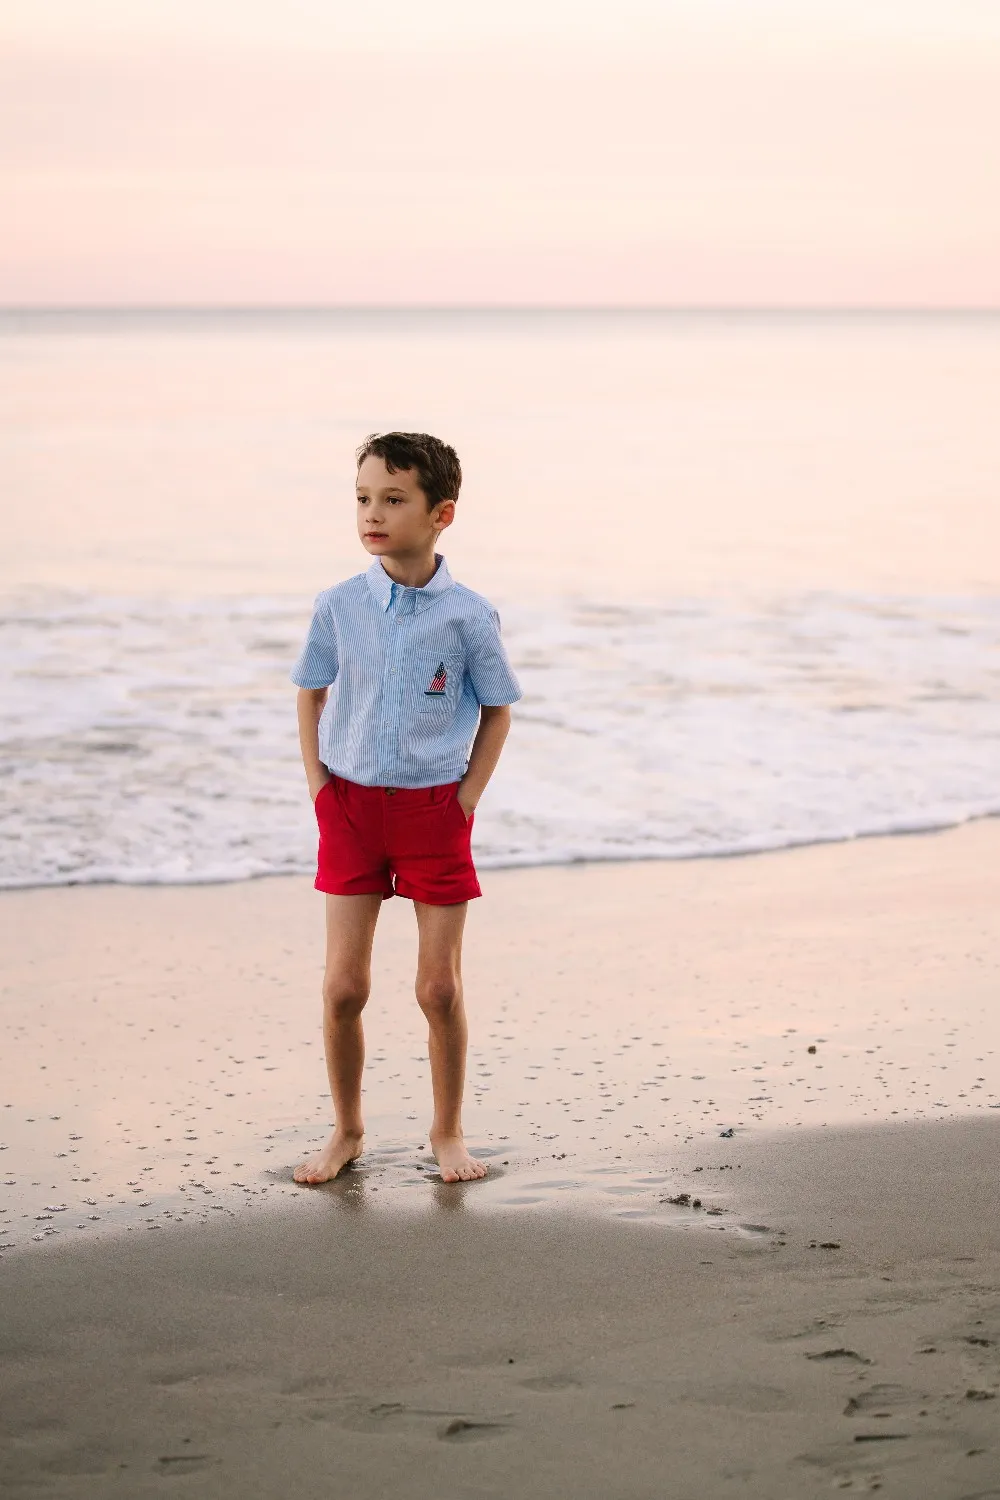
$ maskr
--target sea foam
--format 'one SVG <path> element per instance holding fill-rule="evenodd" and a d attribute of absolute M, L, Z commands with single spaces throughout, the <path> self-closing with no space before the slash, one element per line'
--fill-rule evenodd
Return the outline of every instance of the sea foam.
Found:
<path fill-rule="evenodd" d="M 482 868 L 604 859 L 673 858 L 755 852 L 807 843 L 946 826 L 1000 811 L 1000 600 L 823 594 L 742 603 L 678 598 L 634 607 L 577 601 L 502 604 L 505 638 L 524 690 L 507 750 L 476 819 L 476 858 Z M 0 762 L 0 884 L 9 887 L 87 882 L 190 883 L 309 871 L 314 868 L 315 828 L 298 763 L 292 686 L 288 679 L 309 615 L 304 601 L 277 597 L 192 600 L 46 595 L 7 605 L 0 629 L 0 668 L 6 681 Z"/>

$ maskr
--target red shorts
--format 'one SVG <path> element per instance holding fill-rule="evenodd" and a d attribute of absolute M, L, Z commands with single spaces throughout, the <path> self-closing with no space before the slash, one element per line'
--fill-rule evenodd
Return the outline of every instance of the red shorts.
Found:
<path fill-rule="evenodd" d="M 361 786 L 335 775 L 320 790 L 315 802 L 319 834 L 318 865 L 315 888 L 330 895 L 381 894 L 385 899 L 395 894 L 428 904 L 445 905 L 462 903 L 481 894 L 471 854 L 472 817 L 467 818 L 457 798 L 457 783 L 413 789 Z"/>

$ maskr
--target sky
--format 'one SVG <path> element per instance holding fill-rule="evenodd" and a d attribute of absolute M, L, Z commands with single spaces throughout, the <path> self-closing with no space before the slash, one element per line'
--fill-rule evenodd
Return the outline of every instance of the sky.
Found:
<path fill-rule="evenodd" d="M 995 0 L 512 0 L 490 5 L 461 0 L 5 0 L 0 30 L 0 300 L 5 305 L 334 304 L 1000 306 L 1000 4 Z"/>

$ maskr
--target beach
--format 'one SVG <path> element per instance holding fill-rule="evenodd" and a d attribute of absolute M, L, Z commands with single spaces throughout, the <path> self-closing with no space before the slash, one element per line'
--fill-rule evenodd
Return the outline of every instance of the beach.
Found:
<path fill-rule="evenodd" d="M 911 1500 L 1000 1500 L 1000 258 L 1000 10 L 992 4 L 541 3 L 14 2 L 3 10 L 0 280 L 0 1494 L 22 1500 L 823 1500 L 833 1492 Z M 357 891 L 391 878 L 446 908 L 420 911 L 419 1008 L 414 906 L 393 891 L 380 910 L 361 1050 L 371 896 L 325 940 L 322 886 Z"/>
<path fill-rule="evenodd" d="M 0 936 L 5 1084 L 0 1102 L 3 1486 L 12 1497 L 189 1494 L 225 1500 L 450 1496 L 781 1500 L 879 1490 L 903 1500 L 1000 1498 L 997 1152 L 1000 1124 L 997 473 L 997 315 L 427 310 L 14 312 L 0 316 L 0 466 L 17 501 L 0 570 L 0 667 L 7 710 L 0 735 Z M 332 1124 L 319 1025 L 324 903 L 311 887 L 317 833 L 298 764 L 290 673 L 317 591 L 367 565 L 355 539 L 353 450 L 365 433 L 397 425 L 436 432 L 458 447 L 466 477 L 446 553 L 454 576 L 495 603 L 523 694 L 501 765 L 476 813 L 475 850 L 485 895 L 470 910 L 464 969 L 471 1035 L 464 1124 L 487 1180 L 446 1187 L 430 1154 L 427 1031 L 413 997 L 414 924 L 409 902 L 390 900 L 380 919 L 366 1027 L 366 1151 L 358 1166 L 318 1190 L 295 1186 L 291 1172 Z"/>
<path fill-rule="evenodd" d="M 6 1346 L 2 1408 L 9 1494 L 158 1494 L 166 1480 L 197 1495 L 751 1495 L 777 1500 L 841 1490 L 956 1500 L 1000 1493 L 995 1401 L 1000 1387 L 1000 1244 L 996 1186 L 1000 824 L 987 820 L 937 834 L 864 840 L 748 857 L 489 872 L 473 910 L 466 978 L 472 1035 L 466 1134 L 491 1168 L 486 1183 L 446 1188 L 426 1150 L 427 1053 L 409 983 L 413 915 L 402 900 L 388 903 L 378 937 L 366 1078 L 369 1148 L 359 1168 L 318 1191 L 295 1188 L 289 1171 L 330 1120 L 319 1043 L 320 900 L 301 877 L 202 887 L 85 887 L 3 893 L 6 1052 L 16 1058 L 4 1101 Z"/>

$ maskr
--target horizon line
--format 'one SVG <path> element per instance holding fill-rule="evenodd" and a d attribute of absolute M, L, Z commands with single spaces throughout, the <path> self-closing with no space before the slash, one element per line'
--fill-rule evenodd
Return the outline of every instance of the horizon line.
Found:
<path fill-rule="evenodd" d="M 248 303 L 178 302 L 92 303 L 85 302 L 29 302 L 21 303 L 0 303 L 0 315 L 140 315 L 343 314 L 518 314 L 535 313 L 577 315 L 583 314 L 756 315 L 812 315 L 979 316 L 1000 314 L 1000 304 L 793 303 L 551 303 L 514 303 L 272 302 Z"/>

